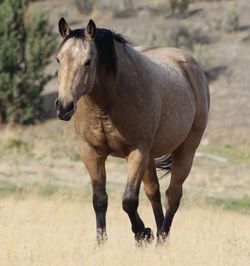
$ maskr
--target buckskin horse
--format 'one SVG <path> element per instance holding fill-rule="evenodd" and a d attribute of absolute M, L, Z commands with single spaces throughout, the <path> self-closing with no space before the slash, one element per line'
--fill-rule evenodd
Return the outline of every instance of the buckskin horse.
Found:
<path fill-rule="evenodd" d="M 128 168 L 128 177 L 122 200 L 123 209 L 129 216 L 135 238 L 139 242 L 152 241 L 153 234 L 150 228 L 146 228 L 137 211 L 140 186 L 143 181 L 145 192 L 152 206 L 157 228 L 157 241 L 163 244 L 169 232 L 173 218 L 178 208 L 182 194 L 182 186 L 190 171 L 195 153 L 207 124 L 209 107 L 209 90 L 205 76 L 199 65 L 192 57 L 181 50 L 173 48 L 150 49 L 141 53 L 130 45 L 123 36 L 108 29 L 97 28 L 93 20 L 90 20 L 85 29 L 72 30 L 62 17 L 59 21 L 59 31 L 63 39 L 58 49 L 56 57 L 59 64 L 58 76 L 59 90 L 59 95 L 55 103 L 57 111 L 58 118 L 67 121 L 73 116 L 75 130 L 79 140 L 80 150 L 80 156 L 90 175 L 93 189 L 93 205 L 96 216 L 97 240 L 101 244 L 106 238 L 106 224 L 105 219 L 108 202 L 108 196 L 105 189 L 106 184 L 105 161 L 109 155 L 127 159 Z M 158 179 L 156 173 L 156 166 L 167 169 L 171 168 L 171 175 L 170 184 L 165 194 L 165 216 L 162 207 Z"/>

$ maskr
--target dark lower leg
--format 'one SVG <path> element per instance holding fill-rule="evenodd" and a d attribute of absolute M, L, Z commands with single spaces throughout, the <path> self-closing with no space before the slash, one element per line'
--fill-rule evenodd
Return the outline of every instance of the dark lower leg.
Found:
<path fill-rule="evenodd" d="M 143 240 L 144 242 L 145 240 L 150 243 L 151 243 L 153 239 L 153 235 L 151 229 L 149 228 L 145 228 L 144 224 L 139 215 L 137 211 L 138 205 L 138 194 L 136 193 L 131 193 L 131 191 L 129 187 L 129 185 L 127 185 L 123 198 L 123 209 L 128 215 L 132 226 L 132 230 L 135 235 L 135 239 L 139 244 L 140 247 Z"/>
<path fill-rule="evenodd" d="M 160 195 L 156 197 L 158 199 L 153 199 L 149 197 L 153 210 L 154 215 L 156 223 L 157 229 L 157 237 L 159 233 L 162 226 L 164 220 L 164 216 L 162 208 L 161 200 L 160 199 Z"/>
<path fill-rule="evenodd" d="M 101 244 L 106 238 L 106 223 L 105 219 L 108 201 L 108 197 L 106 191 L 106 175 L 105 166 L 106 156 L 103 157 L 96 153 L 96 150 L 92 146 L 85 142 L 80 142 L 80 154 L 81 158 L 89 173 L 91 180 L 93 192 L 93 206 L 95 211 L 96 217 L 97 241 L 98 244 Z"/>
<path fill-rule="evenodd" d="M 128 214 L 132 226 L 132 230 L 135 235 L 135 239 L 138 241 L 142 240 L 146 240 L 151 243 L 152 236 L 151 229 L 145 228 L 144 224 L 140 218 L 137 211 L 138 205 L 138 199 L 141 182 L 146 168 L 148 163 L 149 153 L 147 148 L 141 146 L 137 149 L 131 152 L 128 158 L 128 179 L 125 191 L 123 197 L 123 207 L 124 211 Z"/>
<path fill-rule="evenodd" d="M 107 194 L 105 190 L 105 186 L 104 188 L 99 188 L 101 187 L 94 186 L 93 202 L 93 206 L 95 211 L 96 217 L 97 240 L 98 244 L 99 244 L 106 240 L 107 236 L 106 235 L 106 214 L 108 203 L 108 198 Z"/>
<path fill-rule="evenodd" d="M 174 188 L 171 187 L 171 184 L 169 188 L 166 192 L 166 211 L 164 219 L 159 235 L 164 241 L 165 239 L 169 233 L 172 223 L 173 219 L 175 214 L 178 209 L 182 195 L 182 188 L 181 186 Z"/>
<path fill-rule="evenodd" d="M 148 168 L 146 171 L 143 178 L 144 188 L 144 190 L 147 196 L 150 201 L 152 206 L 155 219 L 157 228 L 157 236 L 161 228 L 164 218 L 162 206 L 161 201 L 161 197 L 159 188 L 159 184 L 155 169 L 154 162 L 151 165 L 150 162 Z"/>
<path fill-rule="evenodd" d="M 137 213 L 138 203 L 138 195 L 139 193 L 132 190 L 128 184 L 126 187 L 126 189 L 123 197 L 122 206 L 123 204 L 123 209 L 128 215 L 132 226 L 132 230 L 134 234 L 140 233 L 144 231 L 145 228 L 144 224 L 140 218 L 138 212 Z"/>

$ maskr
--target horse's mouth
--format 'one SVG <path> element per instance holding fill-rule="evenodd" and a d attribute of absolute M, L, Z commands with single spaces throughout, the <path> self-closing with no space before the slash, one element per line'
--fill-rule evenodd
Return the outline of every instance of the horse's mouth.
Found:
<path fill-rule="evenodd" d="M 64 114 L 57 111 L 57 117 L 61 120 L 65 121 L 69 121 L 72 117 L 75 111 L 76 110 L 73 110 Z"/>

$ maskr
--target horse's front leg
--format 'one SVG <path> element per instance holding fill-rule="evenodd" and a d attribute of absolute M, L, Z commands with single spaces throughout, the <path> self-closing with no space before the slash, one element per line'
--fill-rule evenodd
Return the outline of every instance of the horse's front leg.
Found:
<path fill-rule="evenodd" d="M 128 178 L 125 190 L 123 197 L 122 206 L 123 204 L 123 209 L 128 215 L 131 222 L 132 228 L 133 233 L 135 234 L 135 238 L 140 244 L 143 239 L 149 242 L 153 241 L 153 236 L 152 232 L 150 228 L 145 228 L 143 221 L 141 220 L 137 211 L 139 201 L 138 200 L 140 187 L 143 175 L 147 166 L 148 162 L 149 155 L 147 150 L 142 149 L 136 149 L 129 154 L 128 161 Z"/>
<path fill-rule="evenodd" d="M 107 240 L 106 227 L 106 214 L 108 203 L 108 196 L 106 192 L 106 178 L 105 165 L 106 157 L 103 157 L 97 154 L 89 145 L 85 144 L 80 144 L 80 156 L 89 173 L 91 180 L 93 191 L 93 206 L 95 211 L 96 217 L 97 242 L 98 245 L 103 243 Z"/>

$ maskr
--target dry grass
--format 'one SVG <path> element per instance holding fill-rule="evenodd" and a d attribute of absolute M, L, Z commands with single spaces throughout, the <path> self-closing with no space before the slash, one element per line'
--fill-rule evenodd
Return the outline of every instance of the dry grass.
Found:
<path fill-rule="evenodd" d="M 147 248 L 140 249 L 135 247 L 128 220 L 126 216 L 121 209 L 120 198 L 116 200 L 111 199 L 107 218 L 109 239 L 107 244 L 101 248 L 95 248 L 95 230 L 94 215 L 90 202 L 65 201 L 58 197 L 48 200 L 37 197 L 28 198 L 23 201 L 17 201 L 12 198 L 8 198 L 0 201 L 0 233 L 1 237 L 0 246 L 0 265 L 7 265 L 88 265 L 131 265 L 242 265 L 249 265 L 250 254 L 249 250 L 250 232 L 249 216 L 231 212 L 225 212 L 220 209 L 209 206 L 205 204 L 201 207 L 186 203 L 184 207 L 180 209 L 175 219 L 167 246 L 157 248 L 153 245 Z M 153 225 L 153 217 L 147 201 L 143 201 L 140 207 L 140 211 L 144 220 L 147 225 Z"/>

